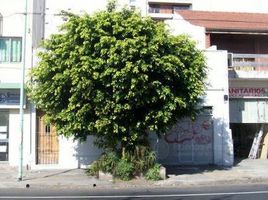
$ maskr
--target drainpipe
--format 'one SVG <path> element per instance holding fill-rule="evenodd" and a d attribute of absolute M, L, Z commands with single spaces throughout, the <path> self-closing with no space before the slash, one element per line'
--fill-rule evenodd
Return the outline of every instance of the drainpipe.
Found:
<path fill-rule="evenodd" d="M 25 74 L 26 56 L 26 42 L 27 24 L 27 10 L 28 2 L 29 1 L 25 0 L 25 11 L 24 15 L 23 40 L 23 46 L 22 51 L 23 49 L 22 60 L 21 78 L 20 91 L 20 112 L 19 110 L 20 118 L 20 136 L 19 153 L 19 157 L 18 176 L 18 181 L 22 181 L 23 171 L 23 140 L 24 134 L 23 130 L 24 126 L 24 109 L 23 111 L 24 103 L 24 86 Z"/>

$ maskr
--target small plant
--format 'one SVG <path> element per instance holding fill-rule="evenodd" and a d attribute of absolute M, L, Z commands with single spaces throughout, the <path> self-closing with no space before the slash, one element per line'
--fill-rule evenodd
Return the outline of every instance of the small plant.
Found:
<path fill-rule="evenodd" d="M 98 161 L 99 165 L 99 170 L 104 171 L 102 172 L 108 173 L 106 172 L 113 174 L 114 172 L 114 170 L 116 166 L 119 161 L 120 160 L 118 155 L 114 152 L 108 152 L 110 153 L 103 154 Z"/>
<path fill-rule="evenodd" d="M 150 148 L 149 146 L 141 145 L 137 145 L 133 152 L 125 152 L 124 155 L 123 159 L 134 164 L 135 166 L 135 174 L 138 174 L 146 172 L 149 168 L 153 167 L 156 161 L 156 156 L 154 152 L 150 150 Z"/>
<path fill-rule="evenodd" d="M 102 172 L 108 173 L 106 172 L 113 174 L 116 166 L 119 161 L 119 159 L 118 155 L 114 152 L 110 152 L 108 153 L 104 153 L 98 160 L 93 162 L 90 166 L 87 171 L 88 174 L 92 176 L 97 176 L 99 171 L 104 171 Z"/>
<path fill-rule="evenodd" d="M 115 169 L 115 176 L 121 179 L 122 180 L 128 181 L 129 180 L 133 177 L 133 174 L 135 170 L 134 165 L 133 163 L 126 161 L 128 160 L 122 159 L 118 162 L 118 163 Z"/>
<path fill-rule="evenodd" d="M 86 171 L 87 174 L 91 176 L 98 176 L 99 171 L 100 169 L 99 170 L 99 165 L 98 161 L 94 161 Z"/>
<path fill-rule="evenodd" d="M 160 169 L 161 165 L 159 164 L 155 164 L 153 167 L 148 170 L 145 176 L 146 179 L 149 180 L 153 180 L 155 181 L 160 180 L 162 179 L 160 175 Z"/>
<path fill-rule="evenodd" d="M 149 177 L 156 176 L 157 172 L 157 168 L 155 164 L 156 160 L 156 156 L 154 152 L 150 150 L 149 146 L 145 145 L 139 145 L 132 151 L 128 151 L 121 154 L 120 151 L 112 151 L 104 153 L 98 160 L 93 162 L 87 171 L 88 174 L 92 176 L 97 176 L 99 171 L 103 171 L 105 173 L 110 173 L 114 176 L 122 180 L 129 180 L 135 175 L 139 175 L 143 174 L 148 171 Z M 151 179 L 158 179 L 156 178 L 148 178 Z M 158 175 L 160 168 L 159 166 Z M 150 173 L 153 174 L 154 175 L 150 175 Z"/>

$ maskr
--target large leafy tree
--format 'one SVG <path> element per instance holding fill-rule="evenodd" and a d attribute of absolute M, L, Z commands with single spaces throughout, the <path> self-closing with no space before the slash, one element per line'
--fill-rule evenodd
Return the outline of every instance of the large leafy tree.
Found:
<path fill-rule="evenodd" d="M 117 11 L 110 6 L 107 10 L 98 12 L 93 15 L 86 14 L 82 16 L 66 13 L 68 20 L 61 28 L 60 32 L 45 40 L 42 46 L 42 50 L 39 54 L 40 61 L 31 73 L 31 82 L 29 82 L 29 96 L 38 108 L 46 112 L 49 121 L 55 124 L 59 135 L 72 136 L 77 139 L 84 139 L 89 135 L 96 135 L 96 143 L 103 148 L 109 147 L 114 148 L 120 146 L 129 151 L 142 142 L 146 141 L 149 132 L 153 131 L 159 134 L 163 133 L 180 118 L 193 115 L 200 96 L 204 90 L 204 79 L 206 75 L 205 61 L 201 51 L 197 49 L 194 43 L 186 36 L 172 36 L 163 23 L 155 21 L 147 17 L 142 17 L 137 12 L 125 9 Z"/>

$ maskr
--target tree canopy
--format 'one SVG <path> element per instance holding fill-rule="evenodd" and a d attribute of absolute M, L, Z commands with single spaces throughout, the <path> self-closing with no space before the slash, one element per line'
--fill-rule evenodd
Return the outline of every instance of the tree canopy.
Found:
<path fill-rule="evenodd" d="M 39 54 L 40 62 L 31 72 L 31 82 L 29 82 L 29 96 L 36 106 L 47 114 L 48 120 L 56 125 L 57 132 L 66 136 L 73 136 L 77 139 L 84 139 L 89 135 L 94 135 L 98 145 L 104 148 L 110 147 L 114 148 L 120 144 L 130 149 L 147 138 L 149 130 L 159 134 L 163 133 L 180 118 L 193 115 L 196 111 L 196 107 L 204 90 L 204 80 L 206 76 L 206 68 L 204 56 L 201 51 L 197 49 L 194 42 L 184 35 L 174 36 L 170 33 L 162 22 L 157 22 L 148 17 L 143 17 L 138 13 L 129 9 L 116 10 L 111 8 L 91 15 L 86 14 L 82 16 L 67 13 L 68 20 L 61 28 L 59 33 L 52 35 L 43 42 L 42 49 Z"/>

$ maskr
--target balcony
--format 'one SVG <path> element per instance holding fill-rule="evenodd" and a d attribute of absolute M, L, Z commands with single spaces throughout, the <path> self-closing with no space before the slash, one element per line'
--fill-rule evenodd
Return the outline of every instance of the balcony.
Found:
<path fill-rule="evenodd" d="M 230 78 L 234 78 L 253 79 L 268 79 L 268 54 L 230 54 L 232 53 L 228 54 L 229 77 Z"/>
<path fill-rule="evenodd" d="M 178 11 L 183 10 L 187 10 L 191 9 L 192 5 L 188 3 L 189 4 L 182 3 L 184 4 L 178 4 L 160 3 L 149 3 L 148 15 L 153 18 L 156 19 L 163 20 L 168 19 L 172 19 L 175 13 L 176 15 Z"/>

